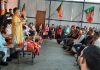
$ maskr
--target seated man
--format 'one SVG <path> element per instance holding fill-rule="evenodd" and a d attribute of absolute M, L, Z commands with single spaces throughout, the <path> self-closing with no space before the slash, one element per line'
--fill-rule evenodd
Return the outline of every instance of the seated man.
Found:
<path fill-rule="evenodd" d="M 96 39 L 98 40 L 99 36 L 98 32 L 93 33 L 95 32 L 92 33 L 90 34 L 85 36 L 83 40 L 80 41 L 81 44 L 75 44 L 74 47 L 78 55 L 80 55 L 81 51 L 87 46 L 92 45 L 90 44 L 94 45 L 98 46 L 98 47 L 100 46 L 95 43 L 97 42 Z M 100 43 L 100 42 L 99 41 L 99 43 Z"/>
<path fill-rule="evenodd" d="M 53 23 L 51 27 L 50 26 L 49 35 L 50 39 L 55 39 L 55 28 Z"/>
<path fill-rule="evenodd" d="M 81 42 L 85 37 L 85 35 L 83 31 L 81 29 L 79 32 L 79 37 L 78 38 L 74 40 L 74 44 L 72 48 L 73 52 L 76 52 L 79 56 L 81 52 L 81 50 L 83 50 L 85 46 L 81 44 Z"/>
<path fill-rule="evenodd" d="M 5 54 L 1 62 L 2 65 L 8 65 L 7 60 L 8 57 L 10 56 L 8 50 L 9 52 L 9 49 L 5 47 L 6 43 L 5 39 L 1 33 L 0 31 L 0 51 L 5 53 Z"/>
<path fill-rule="evenodd" d="M 80 61 L 81 70 L 100 70 L 100 48 L 99 48 L 96 46 L 91 45 L 86 48 L 81 52 Z"/>
<path fill-rule="evenodd" d="M 72 47 L 74 43 L 74 40 L 78 39 L 79 37 L 80 39 L 80 33 L 79 35 L 80 31 L 80 28 L 79 27 L 73 28 L 73 27 L 72 25 L 71 31 L 64 40 L 64 47 L 62 48 L 69 50 L 67 51 L 71 51 Z"/>

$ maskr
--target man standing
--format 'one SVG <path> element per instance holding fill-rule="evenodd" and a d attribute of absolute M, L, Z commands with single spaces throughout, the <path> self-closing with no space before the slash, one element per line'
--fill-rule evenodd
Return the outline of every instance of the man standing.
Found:
<path fill-rule="evenodd" d="M 23 21 L 20 16 L 20 12 L 18 8 L 14 8 L 13 11 L 14 14 L 12 20 L 12 32 L 13 40 L 13 44 L 18 45 L 18 47 L 22 47 L 23 39 L 23 31 L 22 27 L 23 25 Z"/>

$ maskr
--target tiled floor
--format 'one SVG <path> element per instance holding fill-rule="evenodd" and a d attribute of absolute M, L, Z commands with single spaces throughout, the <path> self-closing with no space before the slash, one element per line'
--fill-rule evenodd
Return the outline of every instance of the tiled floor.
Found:
<path fill-rule="evenodd" d="M 63 45 L 58 45 L 55 40 L 45 40 L 43 46 L 42 44 L 41 52 L 40 56 L 36 56 L 35 61 L 34 59 L 34 64 L 33 65 L 29 62 L 31 59 L 30 55 L 27 55 L 26 58 L 23 58 L 19 61 L 21 61 L 20 64 L 15 63 L 18 61 L 15 60 L 9 63 L 9 66 L 5 67 L 4 68 L 3 66 L 1 70 L 78 70 L 78 69 L 74 62 L 75 62 L 75 58 L 72 56 L 68 54 L 61 48 L 62 46 Z"/>

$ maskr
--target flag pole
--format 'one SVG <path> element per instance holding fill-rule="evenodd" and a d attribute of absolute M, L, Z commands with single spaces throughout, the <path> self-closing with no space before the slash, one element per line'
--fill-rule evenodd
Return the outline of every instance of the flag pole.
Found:
<path fill-rule="evenodd" d="M 81 22 L 81 29 L 83 25 L 83 20 L 84 14 L 85 4 L 85 0 L 84 0 L 83 5 L 82 15 Z"/>
<path fill-rule="evenodd" d="M 49 12 L 48 23 L 50 26 L 50 19 L 51 7 L 51 0 L 50 1 L 49 8 Z"/>
<path fill-rule="evenodd" d="M 61 25 L 62 19 L 61 17 L 60 21 L 60 25 Z M 63 2 L 62 0 L 60 5 L 64 4 L 63 3 Z"/>
<path fill-rule="evenodd" d="M 18 8 L 20 8 L 20 0 L 18 0 Z"/>

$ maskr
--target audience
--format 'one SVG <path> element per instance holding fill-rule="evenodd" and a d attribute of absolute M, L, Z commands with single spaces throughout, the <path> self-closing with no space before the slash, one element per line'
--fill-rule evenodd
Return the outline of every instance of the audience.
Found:
<path fill-rule="evenodd" d="M 57 42 L 59 45 L 62 40 L 62 34 L 63 30 L 61 25 L 59 25 L 59 27 L 57 29 L 56 36 Z"/>
<path fill-rule="evenodd" d="M 44 38 L 48 38 L 49 30 L 49 25 L 47 23 L 44 28 L 43 33 Z"/>
<path fill-rule="evenodd" d="M 100 62 L 99 63 L 100 59 L 100 32 L 97 32 L 93 29 L 95 28 L 90 27 L 88 31 L 87 27 L 85 27 L 81 29 L 78 27 L 75 28 L 75 26 L 72 26 L 71 29 L 71 31 L 69 35 L 67 35 L 65 40 L 64 41 L 64 49 L 67 49 L 68 52 L 70 49 L 71 52 L 68 53 L 74 54 L 78 54 L 76 55 L 81 56 L 80 58 L 80 62 L 81 70 L 99 70 Z M 83 52 L 82 54 L 80 53 Z"/>
<path fill-rule="evenodd" d="M 81 70 L 100 70 L 99 68 L 100 64 L 100 32 L 96 32 L 95 26 L 94 28 L 90 27 L 84 26 L 84 28 L 81 28 L 77 26 L 73 25 L 72 25 L 70 29 L 69 25 L 63 27 L 60 25 L 56 27 L 55 26 L 53 23 L 50 27 L 48 26 L 50 25 L 46 24 L 43 30 L 42 23 L 40 26 L 37 33 L 35 26 L 32 22 L 28 24 L 27 22 L 25 25 L 21 18 L 20 13 L 18 8 L 14 8 L 14 14 L 13 16 L 12 9 L 9 9 L 9 13 L 12 18 L 12 25 L 10 21 L 10 24 L 6 23 L 8 25 L 4 26 L 4 30 L 0 25 L 0 53 L 3 52 L 3 58 L 1 62 L 2 65 L 8 65 L 8 60 L 12 60 L 10 58 L 12 50 L 15 51 L 15 47 L 17 43 L 17 46 L 21 46 L 22 41 L 24 43 L 24 47 L 23 48 L 27 51 L 31 51 L 29 52 L 36 53 L 38 56 L 40 53 L 41 44 L 43 41 L 42 37 L 47 38 L 45 39 L 51 38 L 49 39 L 54 39 L 56 38 L 58 44 L 60 44 L 62 41 L 63 40 L 64 47 L 63 48 L 69 53 L 73 54 L 77 54 L 80 58 L 80 62 Z M 8 45 L 9 44 L 14 44 L 14 49 L 11 50 L 11 49 L 7 47 Z M 16 56 L 17 56 L 17 54 L 13 54 Z M 18 23 L 21 22 L 21 24 Z M 13 39 L 13 43 L 12 41 Z"/>
<path fill-rule="evenodd" d="M 50 39 L 55 38 L 55 27 L 53 23 L 51 27 L 50 26 L 49 35 Z"/>

